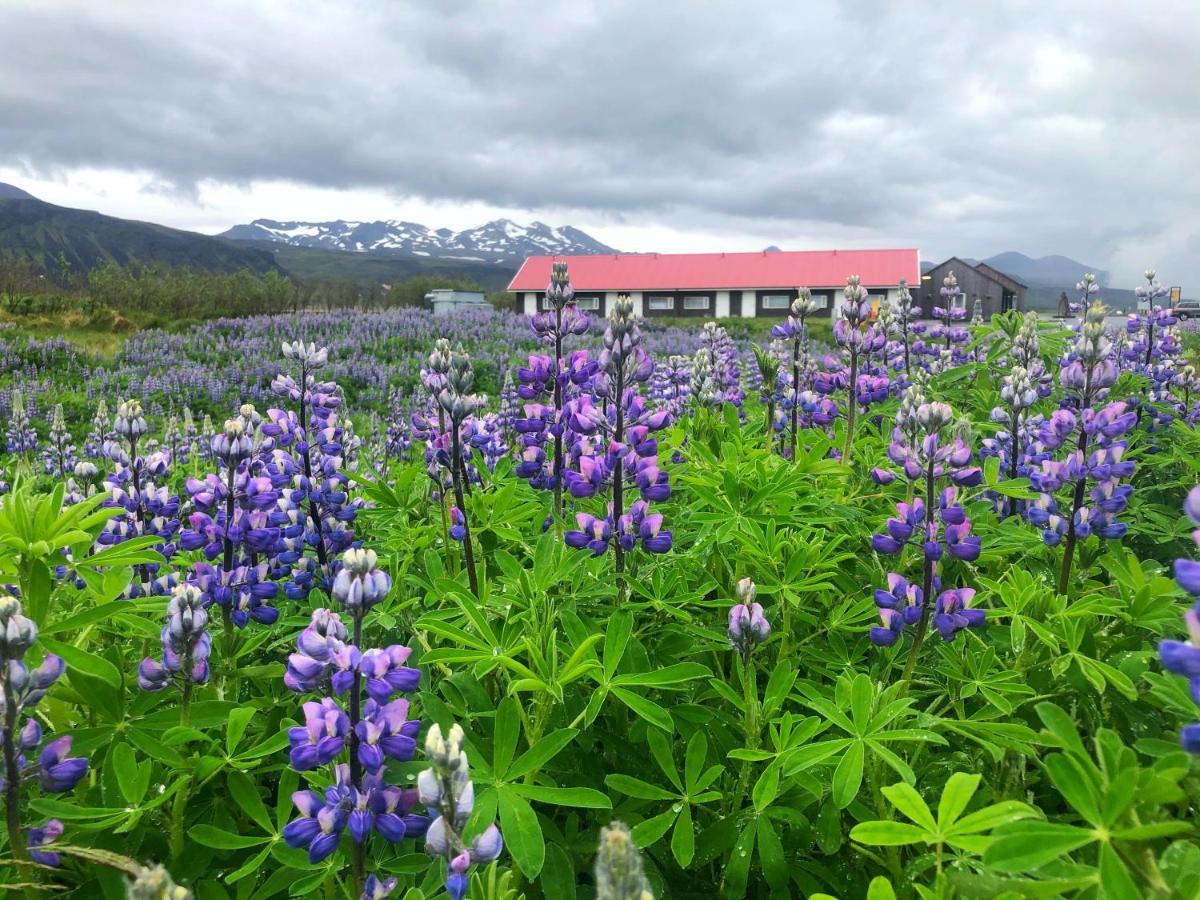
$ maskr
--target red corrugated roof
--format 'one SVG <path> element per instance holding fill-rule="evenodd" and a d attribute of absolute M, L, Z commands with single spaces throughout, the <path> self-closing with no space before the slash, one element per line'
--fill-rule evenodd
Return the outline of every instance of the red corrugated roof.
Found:
<path fill-rule="evenodd" d="M 843 286 L 848 275 L 858 275 L 866 287 L 896 286 L 901 279 L 919 285 L 920 277 L 917 249 L 875 249 L 861 250 L 791 251 L 739 253 L 582 255 L 561 257 L 529 256 L 508 287 L 510 291 L 544 291 L 549 281 L 552 261 L 559 258 L 568 262 L 571 282 L 576 291 L 620 291 L 785 288 L 829 288 Z"/>

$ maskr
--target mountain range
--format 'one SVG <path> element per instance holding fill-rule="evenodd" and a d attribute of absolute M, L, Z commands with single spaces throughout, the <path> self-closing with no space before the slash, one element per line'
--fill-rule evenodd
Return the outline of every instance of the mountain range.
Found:
<path fill-rule="evenodd" d="M 378 255 L 493 263 L 498 265 L 518 266 L 528 255 L 571 255 L 616 253 L 613 249 L 572 226 L 554 227 L 536 221 L 526 227 L 503 217 L 477 227 L 456 232 L 445 228 L 431 229 L 422 224 L 397 220 L 304 222 L 257 219 L 248 224 L 237 225 L 219 236 L 228 240 L 277 243 L 291 246 Z"/>
<path fill-rule="evenodd" d="M 258 273 L 278 271 L 300 278 L 356 281 L 363 284 L 391 283 L 418 275 L 472 279 L 486 290 L 503 290 L 526 256 L 603 254 L 618 252 L 572 226 L 553 227 L 536 221 L 526 226 L 501 218 L 460 232 L 397 220 L 304 222 L 257 219 L 212 236 L 45 203 L 13 185 L 0 183 L 0 260 L 28 259 L 46 271 L 54 271 L 61 256 L 78 275 L 110 261 L 122 265 L 152 262 L 230 272 L 246 269 Z M 1104 285 L 1108 274 L 1063 256 L 1030 257 L 1012 250 L 982 260 L 1030 286 L 1026 301 L 1031 307 L 1054 306 L 1060 291 L 1071 293 L 1083 272 L 1092 271 Z M 1105 300 L 1118 306 L 1131 304 L 1132 292 L 1105 288 Z M 921 262 L 923 272 L 934 263 Z"/>
<path fill-rule="evenodd" d="M 1037 258 L 1033 258 L 1016 251 L 1007 251 L 980 260 L 968 257 L 961 257 L 962 261 L 973 266 L 982 262 L 1032 287 L 1037 286 L 1064 288 L 1075 285 L 1086 272 L 1096 275 L 1099 285 L 1106 286 L 1109 273 L 1061 255 L 1053 255 Z M 935 267 L 938 263 L 921 261 L 921 269 L 923 273 Z"/>

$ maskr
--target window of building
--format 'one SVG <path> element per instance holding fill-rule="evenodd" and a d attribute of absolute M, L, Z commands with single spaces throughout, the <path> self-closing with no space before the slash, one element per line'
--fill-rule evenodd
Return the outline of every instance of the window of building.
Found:
<path fill-rule="evenodd" d="M 553 306 L 548 297 L 544 295 L 542 295 L 539 300 L 539 305 L 542 310 L 551 310 Z"/>
<path fill-rule="evenodd" d="M 765 309 L 788 309 L 793 299 L 787 294 L 768 294 L 763 296 L 762 301 L 762 307 Z"/>
<path fill-rule="evenodd" d="M 688 296 L 684 298 L 684 309 L 689 310 L 706 310 L 710 308 L 711 301 L 711 297 L 707 296 Z"/>
<path fill-rule="evenodd" d="M 669 311 L 674 309 L 674 297 L 670 295 L 650 295 L 647 300 L 648 310 L 659 311 Z"/>
<path fill-rule="evenodd" d="M 811 298 L 815 308 L 819 310 L 827 309 L 829 305 L 829 296 L 822 294 L 814 294 Z"/>
<path fill-rule="evenodd" d="M 593 311 L 598 311 L 600 308 L 600 299 L 596 296 L 585 296 L 576 296 L 576 302 L 577 306 L 580 310 Z"/>

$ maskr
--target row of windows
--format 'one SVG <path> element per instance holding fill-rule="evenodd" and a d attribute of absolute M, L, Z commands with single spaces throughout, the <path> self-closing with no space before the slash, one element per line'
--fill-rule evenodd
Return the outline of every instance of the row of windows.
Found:
<path fill-rule="evenodd" d="M 576 300 L 576 304 L 579 309 L 587 311 L 596 311 L 600 309 L 600 298 L 596 296 L 581 295 L 577 295 Z M 552 306 L 544 295 L 541 299 L 541 306 L 543 310 L 550 310 Z"/>
<path fill-rule="evenodd" d="M 666 311 L 674 309 L 675 302 L 674 295 L 657 295 L 649 294 L 647 298 L 647 309 L 657 311 Z M 684 310 L 706 310 L 711 308 L 712 297 L 708 295 L 693 295 L 684 297 Z"/>
<path fill-rule="evenodd" d="M 675 295 L 664 295 L 646 294 L 647 309 L 654 311 L 670 311 L 675 309 Z M 793 298 L 790 294 L 764 294 L 762 298 L 762 309 L 781 310 L 789 308 Z M 690 295 L 684 297 L 684 309 L 694 311 L 711 309 L 712 303 L 712 295 Z M 596 311 L 600 309 L 600 297 L 593 295 L 577 295 L 576 302 L 579 309 L 587 311 Z M 824 295 L 816 294 L 812 298 L 818 310 L 828 309 L 829 297 Z M 543 309 L 549 309 L 550 305 L 543 295 L 541 303 Z M 965 306 L 965 298 L 958 298 L 955 307 Z"/>

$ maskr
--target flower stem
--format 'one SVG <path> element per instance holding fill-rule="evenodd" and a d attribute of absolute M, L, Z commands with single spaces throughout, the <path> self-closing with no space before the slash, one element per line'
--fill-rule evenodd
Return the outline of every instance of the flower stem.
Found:
<path fill-rule="evenodd" d="M 2 676 L 5 707 L 5 717 L 2 732 L 3 752 L 5 772 L 4 787 L 4 799 L 7 830 L 11 854 L 18 862 L 27 862 L 29 857 L 20 823 L 20 798 L 21 776 L 15 739 L 15 734 L 18 711 L 17 702 L 6 674 Z"/>
<path fill-rule="evenodd" d="M 934 559 L 926 552 L 924 562 L 922 587 L 923 591 L 921 613 L 913 643 L 901 679 L 905 686 L 905 692 L 913 674 L 920 652 L 927 633 L 929 621 L 934 603 L 933 593 Z M 926 471 L 926 483 L 925 526 L 927 535 L 933 510 L 935 483 L 934 476 L 934 464 L 931 459 Z"/>
<path fill-rule="evenodd" d="M 464 533 L 463 542 L 465 560 L 470 588 L 474 596 L 478 599 L 480 595 L 478 580 L 476 570 L 472 537 L 470 531 L 468 514 L 465 507 L 462 483 L 458 467 L 454 466 L 454 460 L 458 458 L 460 451 L 460 438 L 457 425 L 452 422 L 451 442 L 452 446 L 451 477 L 455 498 L 462 520 Z"/>
<path fill-rule="evenodd" d="M 850 369 L 848 391 L 848 406 L 846 416 L 846 430 L 842 462 L 850 467 L 857 410 L 856 386 L 858 370 L 858 352 L 851 349 Z"/>

